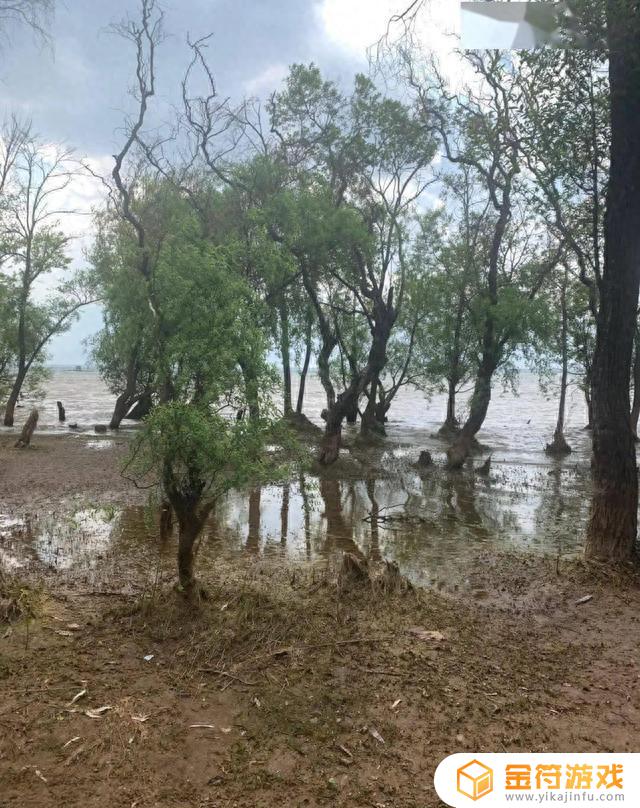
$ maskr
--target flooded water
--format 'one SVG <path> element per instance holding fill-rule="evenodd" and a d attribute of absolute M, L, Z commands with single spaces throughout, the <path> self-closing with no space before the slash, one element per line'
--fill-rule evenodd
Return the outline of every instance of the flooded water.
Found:
<path fill-rule="evenodd" d="M 488 550 L 521 550 L 567 557 L 579 552 L 586 515 L 588 474 L 575 466 L 550 469 L 503 465 L 487 478 L 466 474 L 448 474 L 435 469 L 421 477 L 409 469 L 394 479 L 359 481 L 320 480 L 311 476 L 300 476 L 296 481 L 239 492 L 234 491 L 221 500 L 203 535 L 198 564 L 213 564 L 221 554 L 270 554 L 319 564 L 345 550 L 373 561 L 394 560 L 411 580 L 419 584 L 442 589 L 473 588 L 473 574 L 479 559 Z M 174 542 L 160 543 L 156 513 L 143 506 L 123 509 L 78 507 L 67 514 L 63 503 L 56 513 L 40 515 L 26 521 L 0 519 L 0 559 L 6 567 L 72 571 L 90 579 L 104 579 L 104 570 L 136 567 L 147 573 L 163 554 L 172 560 L 175 550 Z"/>
<path fill-rule="evenodd" d="M 491 448 L 495 461 L 519 464 L 540 464 L 549 466 L 550 462 L 544 453 L 544 447 L 551 438 L 557 416 L 555 390 L 553 386 L 548 397 L 541 392 L 537 378 L 531 373 L 521 372 L 518 395 L 496 388 L 485 425 L 479 436 L 480 441 Z M 84 371 L 53 371 L 44 398 L 36 402 L 25 401 L 17 412 L 16 423 L 20 425 L 34 402 L 40 412 L 39 429 L 51 433 L 69 433 L 69 424 L 77 424 L 80 431 L 93 431 L 95 425 L 109 423 L 115 399 L 95 372 Z M 429 400 L 418 390 L 406 387 L 400 391 L 391 409 L 387 432 L 390 441 L 409 450 L 424 448 L 442 451 L 442 443 L 432 438 L 442 423 L 446 412 L 445 395 L 436 394 Z M 574 450 L 571 460 L 588 460 L 590 438 L 584 427 L 586 423 L 586 409 L 583 396 L 575 385 L 569 389 L 566 418 L 567 439 Z M 323 390 L 317 378 L 313 375 L 308 379 L 305 411 L 308 417 L 318 425 L 323 425 L 319 414 L 326 405 Z M 66 406 L 66 424 L 59 424 L 56 403 L 59 399 Z M 467 395 L 460 396 L 460 415 L 464 416 Z M 135 428 L 134 423 L 125 421 L 123 427 Z"/>
<path fill-rule="evenodd" d="M 516 549 L 567 557 L 580 551 L 587 513 L 589 488 L 589 433 L 584 431 L 586 413 L 581 394 L 574 388 L 569 396 L 567 437 L 575 452 L 562 462 L 549 459 L 543 450 L 555 427 L 555 402 L 541 394 L 534 376 L 522 374 L 519 397 L 501 391 L 494 396 L 486 426 L 478 437 L 492 452 L 492 473 L 486 478 L 469 470 L 451 475 L 436 467 L 420 475 L 412 465 L 421 449 L 429 448 L 437 459 L 444 455 L 445 444 L 435 436 L 446 409 L 442 395 L 427 401 L 419 391 L 405 389 L 393 407 L 388 427 L 389 447 L 380 449 L 379 466 L 395 473 L 378 480 L 327 481 L 306 474 L 287 483 L 231 493 L 221 500 L 203 535 L 198 563 L 211 564 L 221 554 L 276 554 L 320 564 L 345 550 L 374 560 L 394 560 L 415 583 L 443 589 L 473 588 L 474 571 L 486 551 Z M 176 547 L 159 543 L 156 514 L 147 508 L 113 509 L 71 502 L 55 505 L 55 510 L 20 521 L 0 514 L 0 563 L 7 568 L 46 568 L 103 580 L 107 570 L 117 579 L 134 566 L 144 576 L 165 557 L 170 564 Z M 57 423 L 56 400 L 64 401 L 68 420 L 88 430 L 108 420 L 114 400 L 96 375 L 88 372 L 55 372 L 41 406 L 40 428 L 50 432 L 69 431 Z M 324 397 L 317 379 L 311 379 L 306 411 L 317 424 Z M 110 447 L 110 438 L 87 440 L 96 453 Z"/>

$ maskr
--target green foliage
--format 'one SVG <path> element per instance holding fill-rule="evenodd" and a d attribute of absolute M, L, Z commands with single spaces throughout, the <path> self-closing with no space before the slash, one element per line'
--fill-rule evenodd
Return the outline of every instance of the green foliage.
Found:
<path fill-rule="evenodd" d="M 214 501 L 231 488 L 243 485 L 250 480 L 258 480 L 269 473 L 270 465 L 264 449 L 270 426 L 267 421 L 251 419 L 236 420 L 211 411 L 204 407 L 182 402 L 173 402 L 155 408 L 146 421 L 132 448 L 131 458 L 127 463 L 128 473 L 141 480 L 148 480 L 150 475 L 155 475 L 167 493 L 177 494 L 197 504 L 204 500 Z"/>

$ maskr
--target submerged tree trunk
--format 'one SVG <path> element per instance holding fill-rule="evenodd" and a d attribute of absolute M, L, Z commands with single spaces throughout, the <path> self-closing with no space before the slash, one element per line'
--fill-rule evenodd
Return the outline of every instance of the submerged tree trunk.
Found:
<path fill-rule="evenodd" d="M 256 553 L 259 551 L 260 545 L 261 513 L 261 488 L 258 487 L 251 490 L 249 497 L 248 528 L 248 532 L 246 544 L 246 549 Z"/>
<path fill-rule="evenodd" d="M 326 429 L 318 460 L 322 465 L 330 465 L 338 459 L 341 444 L 342 424 L 346 416 L 357 404 L 362 394 L 372 381 L 379 378 L 386 364 L 386 348 L 397 314 L 393 304 L 393 292 L 389 291 L 386 302 L 378 299 L 375 306 L 375 317 L 372 328 L 372 340 L 365 369 L 357 378 L 353 378 L 348 388 L 337 397 L 335 402 L 325 413 Z"/>
<path fill-rule="evenodd" d="M 32 437 L 37 425 L 39 416 L 38 410 L 35 407 L 31 412 L 27 420 L 24 425 L 19 438 L 15 445 L 15 448 L 27 448 L 30 444 Z"/>
<path fill-rule="evenodd" d="M 305 342 L 305 355 L 303 365 L 300 376 L 298 395 L 296 409 L 296 413 L 300 415 L 303 413 L 303 409 L 306 381 L 310 363 L 312 351 L 312 322 L 310 317 L 307 323 L 307 328 Z"/>
<path fill-rule="evenodd" d="M 115 403 L 114 408 L 109 425 L 109 429 L 118 429 L 122 421 L 126 416 L 135 400 L 130 397 L 126 391 L 118 396 Z"/>
<path fill-rule="evenodd" d="M 439 430 L 439 434 L 445 436 L 451 436 L 459 433 L 459 422 L 456 415 L 456 406 L 457 384 L 455 378 L 449 377 L 447 385 L 447 408 L 445 420 Z"/>
<path fill-rule="evenodd" d="M 561 359 L 562 363 L 557 423 L 552 442 L 545 447 L 546 454 L 561 456 L 571 453 L 571 448 L 564 437 L 564 429 L 566 402 L 566 397 L 568 382 L 568 317 L 566 295 L 568 280 L 568 271 L 566 267 L 560 292 L 561 312 Z"/>
<path fill-rule="evenodd" d="M 16 405 L 19 399 L 21 390 L 27 374 L 27 366 L 19 366 L 18 370 L 7 401 L 4 417 L 4 426 L 11 427 L 14 425 L 15 411 Z"/>
<path fill-rule="evenodd" d="M 153 407 L 153 401 L 151 392 L 146 392 L 141 395 L 127 414 L 126 416 L 126 420 L 139 421 L 144 419 L 151 411 Z"/>
<path fill-rule="evenodd" d="M 290 488 L 290 483 L 286 482 L 283 486 L 283 492 L 280 516 L 281 522 L 281 529 L 280 540 L 282 546 L 286 546 L 289 529 Z"/>
<path fill-rule="evenodd" d="M 456 440 L 447 452 L 448 464 L 449 468 L 456 469 L 461 468 L 472 449 L 476 435 L 482 426 L 486 417 L 491 399 L 492 385 L 492 378 L 496 368 L 494 357 L 484 357 L 477 372 L 473 395 L 471 399 L 469 415 Z"/>
<path fill-rule="evenodd" d="M 371 382 L 368 393 L 368 397 L 366 406 L 362 414 L 360 435 L 366 436 L 385 435 L 384 420 L 380 421 L 378 418 L 380 411 L 379 404 L 384 405 L 384 399 L 380 403 L 378 398 L 379 386 L 379 380 L 375 377 Z"/>
<path fill-rule="evenodd" d="M 592 461 L 593 491 L 585 552 L 588 557 L 614 562 L 625 561 L 633 556 L 637 532 L 638 486 L 635 444 L 630 421 L 629 383 L 640 279 L 640 151 L 637 140 L 640 129 L 640 9 L 636 3 L 607 0 L 607 24 L 611 110 L 610 168 L 605 221 L 605 251 L 603 275 L 600 281 L 600 296 L 593 373 L 593 456 Z"/>
<path fill-rule="evenodd" d="M 118 429 L 121 423 L 136 400 L 136 392 L 138 372 L 138 363 L 136 360 L 137 348 L 134 348 L 128 360 L 126 378 L 125 388 L 117 398 L 109 425 L 109 429 Z"/>
<path fill-rule="evenodd" d="M 461 346 L 466 297 L 466 283 L 459 290 L 451 357 L 451 361 L 447 381 L 447 409 L 445 421 L 439 431 L 442 436 L 451 436 L 459 433 L 459 422 L 456 415 L 456 403 L 457 387 L 461 379 L 462 350 Z"/>

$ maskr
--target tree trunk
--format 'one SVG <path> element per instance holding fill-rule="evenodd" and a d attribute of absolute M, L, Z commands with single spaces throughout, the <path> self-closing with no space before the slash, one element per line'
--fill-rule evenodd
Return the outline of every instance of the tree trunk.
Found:
<path fill-rule="evenodd" d="M 312 322 L 310 317 L 307 324 L 305 355 L 300 377 L 298 395 L 296 409 L 297 414 L 301 415 L 303 411 L 304 398 L 306 382 L 312 351 Z"/>
<path fill-rule="evenodd" d="M 482 358 L 477 372 L 473 395 L 471 400 L 469 415 L 458 437 L 447 453 L 449 468 L 456 469 L 461 467 L 471 451 L 475 437 L 485 420 L 491 398 L 492 377 L 499 363 L 500 348 L 496 333 L 495 309 L 498 304 L 498 270 L 502 243 L 511 214 L 511 179 L 507 179 L 502 194 L 502 202 L 497 207 L 498 215 L 493 232 L 489 254 L 489 270 L 487 276 L 487 307 L 482 338 Z"/>
<path fill-rule="evenodd" d="M 356 406 L 365 389 L 375 380 L 379 378 L 386 364 L 386 350 L 389 338 L 397 316 L 393 303 L 393 293 L 391 289 L 386 300 L 378 299 L 375 303 L 375 312 L 372 330 L 372 340 L 365 369 L 359 377 L 353 378 L 348 388 L 339 395 L 333 405 L 329 407 L 325 414 L 326 425 L 324 438 L 318 458 L 319 463 L 329 465 L 338 459 L 341 442 L 342 423 L 347 414 Z"/>
<path fill-rule="evenodd" d="M 127 414 L 125 420 L 141 421 L 150 413 L 153 407 L 153 400 L 150 392 L 146 392 L 141 395 Z"/>
<path fill-rule="evenodd" d="M 496 366 L 494 361 L 485 357 L 479 366 L 474 387 L 474 391 L 471 399 L 469 415 L 463 427 L 454 443 L 447 451 L 448 464 L 449 468 L 456 469 L 461 468 L 472 449 L 475 436 L 482 426 L 486 417 L 491 398 L 492 377 Z"/>
<path fill-rule="evenodd" d="M 345 417 L 347 423 L 353 425 L 357 423 L 358 413 L 358 400 L 353 399 L 350 403 L 349 408 L 346 412 Z"/>
<path fill-rule="evenodd" d="M 179 521 L 178 552 L 178 573 L 179 583 L 182 589 L 186 594 L 190 594 L 194 591 L 196 581 L 194 571 L 195 549 L 197 538 L 203 526 L 195 513 L 191 514 L 183 514 Z"/>
<path fill-rule="evenodd" d="M 445 421 L 439 430 L 439 434 L 445 436 L 453 436 L 459 432 L 459 423 L 456 414 L 456 406 L 457 384 L 455 379 L 452 377 L 448 379 L 447 402 L 447 408 Z"/>
<path fill-rule="evenodd" d="M 451 361 L 447 382 L 448 386 L 447 395 L 447 411 L 445 421 L 438 433 L 444 436 L 453 436 L 459 432 L 459 422 L 456 416 L 456 404 L 457 386 L 461 379 L 461 339 L 466 299 L 466 283 L 459 290 L 455 325 L 453 339 Z"/>
<path fill-rule="evenodd" d="M 122 421 L 126 416 L 135 400 L 125 391 L 118 396 L 115 403 L 114 408 L 109 425 L 109 429 L 118 429 Z"/>
<path fill-rule="evenodd" d="M 635 351 L 633 367 L 633 399 L 631 411 L 631 427 L 635 440 L 638 441 L 638 423 L 640 416 L 640 331 L 637 327 L 635 337 Z"/>
<path fill-rule="evenodd" d="M 283 371 L 283 401 L 284 415 L 286 416 L 292 413 L 292 389 L 291 376 L 290 353 L 289 314 L 286 302 L 282 301 L 278 307 L 280 322 L 280 348 Z"/>
<path fill-rule="evenodd" d="M 367 397 L 367 402 L 361 418 L 361 434 L 366 434 L 375 429 L 375 412 L 377 400 L 377 380 L 373 379 L 366 393 Z"/>
<path fill-rule="evenodd" d="M 252 362 L 242 356 L 238 363 L 241 369 L 245 386 L 245 394 L 248 406 L 249 416 L 252 420 L 257 420 L 260 416 L 258 377 Z"/>
<path fill-rule="evenodd" d="M 165 542 L 170 537 L 173 527 L 173 510 L 170 502 L 166 500 L 163 500 L 160 507 L 159 534 L 161 542 Z"/>
<path fill-rule="evenodd" d="M 378 397 L 375 409 L 375 414 L 376 422 L 386 435 L 385 423 L 387 423 L 388 419 L 387 414 L 390 408 L 392 399 L 391 394 L 388 399 L 385 393 L 385 391 L 379 381 L 378 386 Z"/>
<path fill-rule="evenodd" d="M 616 562 L 628 560 L 633 556 L 637 532 L 638 487 L 635 444 L 630 421 L 629 381 L 636 321 L 640 272 L 640 151 L 637 140 L 640 129 L 640 9 L 636 3 L 607 0 L 607 23 L 611 117 L 610 167 L 604 228 L 605 242 L 604 268 L 601 280 L 593 374 L 593 456 L 592 461 L 593 491 L 585 552 L 587 557 Z"/>
<path fill-rule="evenodd" d="M 587 411 L 587 423 L 584 428 L 586 430 L 591 430 L 593 423 L 593 409 L 592 390 L 591 379 L 589 375 L 589 379 L 585 380 L 584 394 Z"/>
<path fill-rule="evenodd" d="M 566 404 L 566 397 L 568 382 L 568 317 L 566 295 L 568 280 L 568 271 L 566 267 L 561 288 L 561 354 L 562 364 L 559 401 L 557 423 L 552 442 L 545 447 L 546 454 L 561 456 L 571 453 L 571 448 L 566 441 L 564 434 L 564 428 Z"/>
<path fill-rule="evenodd" d="M 369 390 L 367 404 L 363 412 L 361 422 L 361 435 L 366 436 L 370 436 L 374 435 L 385 436 L 384 420 L 380 422 L 378 415 L 380 411 L 378 407 L 379 403 L 377 397 L 379 385 L 377 378 L 372 380 Z M 384 399 L 380 402 L 384 408 Z"/>
<path fill-rule="evenodd" d="M 15 408 L 18 401 L 23 384 L 27 374 L 27 370 L 26 366 L 21 366 L 19 368 L 7 401 L 4 417 L 4 426 L 10 427 L 14 426 Z"/>
<path fill-rule="evenodd" d="M 30 414 L 22 429 L 20 437 L 16 443 L 14 448 L 27 448 L 30 444 L 32 437 L 37 425 L 39 416 L 38 410 L 34 408 Z"/>
<path fill-rule="evenodd" d="M 109 429 L 118 429 L 122 421 L 131 407 L 136 401 L 136 393 L 138 370 L 138 364 L 135 357 L 138 350 L 136 346 L 128 358 L 125 388 L 117 398 L 109 425 Z"/>

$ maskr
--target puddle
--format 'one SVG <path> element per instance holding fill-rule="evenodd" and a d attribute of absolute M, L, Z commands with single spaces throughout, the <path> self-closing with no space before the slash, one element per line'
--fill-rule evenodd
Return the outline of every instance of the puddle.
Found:
<path fill-rule="evenodd" d="M 115 441 L 110 439 L 95 439 L 93 440 L 89 440 L 86 442 L 86 446 L 91 449 L 98 450 L 102 450 L 111 449 L 115 445 Z"/>
<path fill-rule="evenodd" d="M 566 556 L 579 553 L 588 511 L 588 470 L 576 466 L 548 467 L 496 464 L 489 479 L 465 474 L 447 474 L 435 468 L 423 477 L 407 469 L 392 479 L 361 481 L 320 480 L 308 475 L 288 483 L 229 493 L 219 504 L 203 535 L 198 564 L 214 564 L 221 553 L 281 554 L 296 560 L 319 561 L 345 550 L 375 560 L 396 560 L 404 574 L 420 585 L 442 589 L 471 588 L 479 557 L 489 550 L 520 550 Z M 68 515 L 48 514 L 21 521 L 0 517 L 0 562 L 7 566 L 43 566 L 60 571 L 113 569 L 113 564 L 136 564 L 148 572 L 157 563 L 159 542 L 156 515 L 141 507 L 118 510 L 110 508 L 77 509 Z M 173 559 L 173 543 L 165 547 L 167 559 Z"/>
<path fill-rule="evenodd" d="M 67 515 L 56 513 L 43 514 L 22 520 L 12 519 L 0 516 L 0 562 L 7 567 L 25 567 L 40 566 L 61 571 L 77 567 L 96 567 L 104 557 L 115 535 L 121 512 L 110 508 L 90 508 L 75 511 Z"/>

